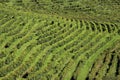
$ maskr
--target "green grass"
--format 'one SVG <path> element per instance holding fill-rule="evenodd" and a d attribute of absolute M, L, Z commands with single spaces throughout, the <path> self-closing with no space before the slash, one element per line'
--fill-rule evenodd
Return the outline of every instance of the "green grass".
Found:
<path fill-rule="evenodd" d="M 98 0 L 94 1 L 86 2 L 88 1 L 68 0 L 65 1 L 59 0 L 54 1 L 50 0 L 42 1 L 25 2 L 27 1 L 20 2 L 13 0 L 7 0 L 0 3 L 0 80 L 119 80 L 120 74 L 120 46 L 120 25 L 118 20 L 119 18 L 119 5 L 111 5 L 117 1 L 108 1 L 104 3 L 104 1 L 99 2 Z M 115 7 L 117 10 L 112 11 Z M 102 10 L 102 8 L 103 7 L 106 9 Z M 117 11 L 118 14 L 114 15 Z M 107 19 L 109 16 L 109 20 Z M 97 4 L 90 4 L 95 3 Z M 97 11 L 95 10 L 100 9 Z"/>

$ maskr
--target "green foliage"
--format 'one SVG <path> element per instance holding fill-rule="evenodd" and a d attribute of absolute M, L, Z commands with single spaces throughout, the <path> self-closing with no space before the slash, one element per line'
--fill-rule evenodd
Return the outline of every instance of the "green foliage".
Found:
<path fill-rule="evenodd" d="M 92 15 L 96 16 L 99 12 L 102 14 L 105 10 L 105 14 L 110 14 L 112 8 L 108 9 L 110 3 L 115 1 L 109 0 L 105 1 L 103 0 L 99 1 L 99 0 L 90 1 L 84 0 L 83 1 L 77 0 L 11 0 L 7 1 L 7 3 L 0 3 L 0 80 L 58 80 L 95 80 L 93 79 L 100 80 L 118 80 L 120 75 L 120 53 L 119 55 L 120 49 L 120 25 L 116 22 L 107 21 L 100 19 L 97 21 L 97 17 L 92 20 L 90 16 Z M 89 16 L 90 19 L 81 18 L 82 20 L 78 19 L 78 14 L 84 17 L 82 13 L 91 15 Z M 65 15 L 64 10 L 66 13 Z M 69 16 L 72 15 L 72 17 Z"/>
<path fill-rule="evenodd" d="M 111 75 L 112 76 L 107 76 L 103 77 L 103 79 L 101 80 L 119 80 L 117 78 Z"/>

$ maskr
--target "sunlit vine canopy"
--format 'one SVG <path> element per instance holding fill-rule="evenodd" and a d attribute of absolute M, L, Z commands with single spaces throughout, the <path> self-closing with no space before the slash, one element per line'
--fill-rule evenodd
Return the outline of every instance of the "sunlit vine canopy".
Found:
<path fill-rule="evenodd" d="M 120 78 L 120 0 L 0 0 L 0 80 L 119 80 Z"/>

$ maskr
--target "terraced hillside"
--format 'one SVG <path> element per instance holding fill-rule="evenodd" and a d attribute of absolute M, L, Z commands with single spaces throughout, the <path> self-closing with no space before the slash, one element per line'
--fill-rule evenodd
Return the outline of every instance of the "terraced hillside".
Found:
<path fill-rule="evenodd" d="M 84 20 L 80 20 L 75 18 L 71 19 L 62 16 L 46 14 L 39 14 L 32 11 L 27 11 L 17 10 L 13 8 L 15 7 L 9 7 L 4 4 L 0 4 L 0 80 L 119 80 L 120 78 L 120 25 L 119 23 L 115 23 L 105 22 L 103 23 L 95 21 Z"/>

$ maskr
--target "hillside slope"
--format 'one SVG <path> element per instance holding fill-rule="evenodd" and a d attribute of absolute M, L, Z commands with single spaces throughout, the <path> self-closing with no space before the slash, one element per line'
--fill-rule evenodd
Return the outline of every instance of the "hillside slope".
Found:
<path fill-rule="evenodd" d="M 66 16 L 58 14 L 54 15 L 50 13 L 48 14 L 47 14 L 46 10 L 40 10 L 40 12 L 37 12 L 33 10 L 25 9 L 23 6 L 21 7 L 22 4 L 16 6 L 16 1 L 14 6 L 13 3 L 16 0 L 12 0 L 12 6 L 10 1 L 9 0 L 5 0 L 8 2 L 2 3 L 4 2 L 0 3 L 0 80 L 119 80 L 120 78 L 120 24 L 117 22 L 106 21 L 106 22 L 99 21 L 87 19 L 79 19 Z M 45 3 L 50 3 L 51 0 Z"/>
<path fill-rule="evenodd" d="M 86 0 L 1 0 L 0 2 L 9 4 L 10 5 L 17 6 L 21 6 L 26 10 L 31 10 L 38 13 L 51 14 L 62 16 L 67 18 L 83 20 L 84 18 L 84 20 L 104 22 L 115 22 L 120 23 L 120 1 L 118 0 L 88 0 L 90 1 Z"/>

